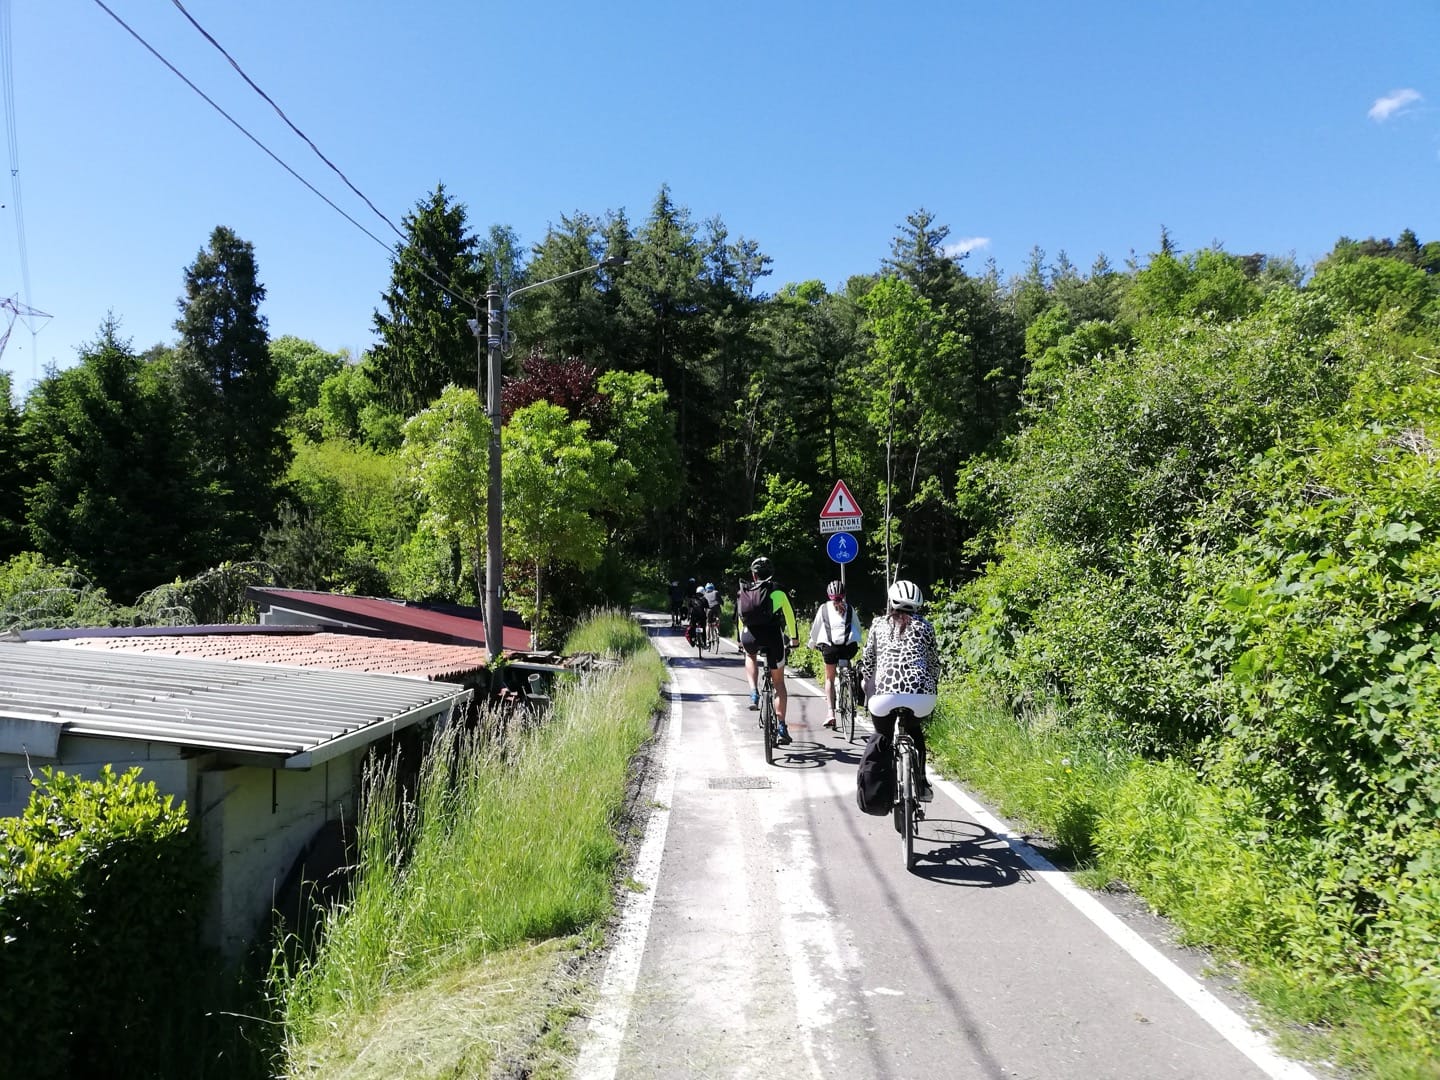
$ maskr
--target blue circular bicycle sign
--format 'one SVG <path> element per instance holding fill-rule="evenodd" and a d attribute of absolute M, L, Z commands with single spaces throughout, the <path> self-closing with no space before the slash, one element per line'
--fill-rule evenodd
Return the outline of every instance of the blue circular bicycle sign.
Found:
<path fill-rule="evenodd" d="M 847 532 L 838 532 L 830 535 L 827 544 L 827 554 L 832 561 L 839 564 L 844 564 L 853 561 L 858 554 L 858 544 L 854 536 Z"/>

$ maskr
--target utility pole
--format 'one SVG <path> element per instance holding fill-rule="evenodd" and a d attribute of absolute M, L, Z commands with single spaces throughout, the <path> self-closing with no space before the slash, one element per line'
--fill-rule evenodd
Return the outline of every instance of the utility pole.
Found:
<path fill-rule="evenodd" d="M 501 432 L 502 428 L 501 401 L 502 310 L 504 299 L 497 285 L 493 281 L 486 292 L 488 365 L 486 403 L 491 425 L 488 460 L 486 571 L 486 591 L 484 611 L 485 636 L 488 660 L 492 664 L 501 656 L 503 649 L 503 611 L 502 504 L 503 496 L 501 454 Z"/>

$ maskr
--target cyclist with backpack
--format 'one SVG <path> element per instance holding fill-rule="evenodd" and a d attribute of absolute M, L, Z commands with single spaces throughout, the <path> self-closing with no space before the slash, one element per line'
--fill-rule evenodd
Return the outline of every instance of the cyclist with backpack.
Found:
<path fill-rule="evenodd" d="M 737 621 L 744 628 L 738 637 L 746 656 L 746 674 L 751 696 L 750 709 L 759 709 L 757 654 L 764 650 L 768 658 L 768 674 L 775 688 L 775 702 L 778 725 L 777 745 L 788 745 L 793 741 L 786 726 L 787 697 L 784 675 L 785 647 L 798 645 L 797 627 L 792 606 L 785 591 L 774 583 L 772 566 L 768 557 L 760 556 L 751 563 L 752 581 L 742 585 L 737 601 Z"/>
<path fill-rule="evenodd" d="M 715 627 L 715 636 L 718 643 L 721 618 L 722 604 L 722 597 L 713 582 L 707 582 L 703 588 L 703 593 L 708 604 L 707 623 Z"/>
<path fill-rule="evenodd" d="M 709 606 L 702 587 L 696 587 L 694 595 L 690 597 L 687 612 L 687 624 L 685 630 L 685 641 L 692 646 L 696 644 L 697 639 L 703 642 L 705 633 L 709 610 Z"/>
<path fill-rule="evenodd" d="M 873 682 L 873 691 L 866 703 L 877 733 L 893 738 L 897 721 L 894 710 L 907 707 L 915 719 L 906 718 L 902 729 L 913 738 L 917 753 L 917 793 L 920 801 L 930 801 L 934 795 L 925 773 L 926 749 L 922 719 L 933 713 L 937 700 L 939 673 L 938 645 L 932 625 L 919 614 L 925 599 L 916 583 L 899 579 L 889 588 L 887 612 L 875 618 L 864 645 L 860 666 L 868 684 Z"/>
<path fill-rule="evenodd" d="M 829 713 L 823 727 L 836 729 L 835 686 L 837 663 L 840 659 L 853 660 L 860 647 L 861 629 L 858 613 L 853 606 L 847 602 L 845 585 L 836 579 L 827 586 L 827 602 L 817 610 L 808 639 L 808 647 L 820 651 L 824 665 L 824 684 Z"/>

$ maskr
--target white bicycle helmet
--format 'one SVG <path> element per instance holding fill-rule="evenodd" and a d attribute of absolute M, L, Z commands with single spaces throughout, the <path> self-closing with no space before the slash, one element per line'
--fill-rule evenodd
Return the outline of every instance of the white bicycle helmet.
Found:
<path fill-rule="evenodd" d="M 911 613 L 918 613 L 924 602 L 923 593 L 915 583 L 902 579 L 894 582 L 890 587 L 888 593 L 889 604 L 893 610 Z"/>

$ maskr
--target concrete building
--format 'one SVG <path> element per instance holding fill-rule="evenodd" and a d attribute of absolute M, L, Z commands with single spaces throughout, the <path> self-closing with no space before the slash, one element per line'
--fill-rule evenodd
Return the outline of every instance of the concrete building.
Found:
<path fill-rule="evenodd" d="M 162 792 L 184 801 L 218 873 L 206 936 L 232 956 L 243 950 L 273 908 L 279 887 L 316 835 L 340 822 L 353 822 L 363 757 L 372 744 L 405 730 L 464 715 L 473 691 L 415 672 L 405 676 L 152 654 L 106 648 L 76 648 L 73 641 L 0 641 L 0 817 L 18 814 L 29 800 L 30 779 L 44 765 L 93 779 L 107 763 L 120 773 L 134 764 Z M 468 658 L 448 658 L 434 663 L 469 667 Z"/>

